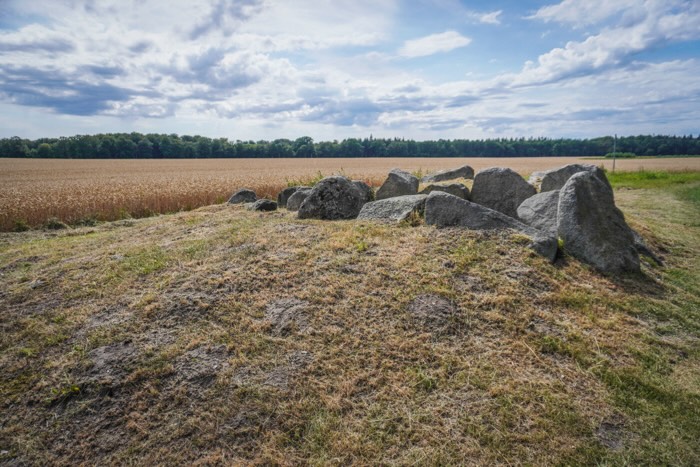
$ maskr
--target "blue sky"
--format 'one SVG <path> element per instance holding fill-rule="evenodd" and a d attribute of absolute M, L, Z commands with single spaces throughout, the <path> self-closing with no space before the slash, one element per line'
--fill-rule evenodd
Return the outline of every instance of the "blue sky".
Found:
<path fill-rule="evenodd" d="M 517 137 L 591 137 L 610 134 L 700 134 L 700 0 L 502 0 L 480 1 L 438 0 L 99 0 L 0 0 L 0 136 L 38 137 L 128 131 L 191 134 L 242 139 L 295 138 L 306 134 L 319 141 L 369 136 L 419 139 Z"/>

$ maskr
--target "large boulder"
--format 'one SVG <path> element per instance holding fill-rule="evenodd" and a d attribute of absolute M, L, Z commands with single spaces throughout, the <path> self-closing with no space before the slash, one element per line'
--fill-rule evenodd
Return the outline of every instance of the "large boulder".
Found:
<path fill-rule="evenodd" d="M 277 210 L 278 206 L 276 202 L 271 200 L 265 199 L 260 199 L 251 204 L 248 205 L 248 209 L 252 211 L 273 211 Z"/>
<path fill-rule="evenodd" d="M 284 189 L 279 193 L 277 197 L 277 201 L 278 207 L 283 208 L 287 206 L 288 199 L 296 192 L 301 189 L 310 189 L 310 187 L 298 186 L 288 187 Z"/>
<path fill-rule="evenodd" d="M 379 220 L 402 221 L 408 218 L 413 212 L 422 215 L 427 195 L 412 195 L 396 197 L 370 202 L 363 206 L 358 216 L 358 219 L 374 219 Z"/>
<path fill-rule="evenodd" d="M 413 195 L 417 194 L 419 183 L 418 178 L 409 173 L 399 169 L 393 169 L 390 172 L 386 180 L 376 193 L 375 199 L 378 200 L 399 196 Z"/>
<path fill-rule="evenodd" d="M 545 192 L 555 190 L 560 190 L 573 175 L 580 172 L 591 172 L 609 187 L 610 185 L 604 171 L 599 167 L 589 164 L 571 164 L 563 167 L 543 172 L 540 176 L 541 178 L 540 191 Z"/>
<path fill-rule="evenodd" d="M 438 191 L 445 192 L 464 199 L 469 199 L 469 189 L 464 185 L 460 183 L 454 183 L 452 184 L 444 185 L 430 184 L 420 191 L 420 194 L 424 194 L 427 195 L 434 191 Z"/>
<path fill-rule="evenodd" d="M 254 191 L 247 189 L 241 189 L 236 192 L 232 195 L 228 201 L 229 204 L 236 204 L 251 203 L 256 201 L 257 199 L 256 193 Z"/>
<path fill-rule="evenodd" d="M 368 184 L 363 181 L 359 180 L 355 180 L 351 182 L 360 190 L 363 195 L 363 201 L 366 203 L 372 201 L 374 201 L 375 197 L 373 189 Z"/>
<path fill-rule="evenodd" d="M 298 218 L 303 219 L 311 218 L 328 220 L 349 219 L 356 218 L 364 204 L 364 196 L 360 189 L 347 178 L 342 176 L 331 176 L 323 179 L 315 185 L 301 205 L 298 212 Z"/>
<path fill-rule="evenodd" d="M 555 260 L 557 249 L 557 238 L 532 227 L 528 226 L 517 220 L 502 213 L 443 192 L 432 192 L 426 200 L 425 209 L 425 218 L 426 224 L 442 227 L 452 226 L 463 227 L 474 230 L 493 230 L 512 229 L 531 238 L 530 248 L 551 261 Z"/>
<path fill-rule="evenodd" d="M 536 194 L 535 188 L 526 181 L 519 174 L 512 170 L 507 168 L 490 168 L 478 172 L 475 177 L 471 193 L 471 201 L 475 203 L 489 208 L 498 211 L 511 217 L 517 218 L 517 208 L 524 200 Z"/>
<path fill-rule="evenodd" d="M 537 194 L 523 201 L 517 210 L 518 218 L 524 223 L 545 232 L 553 235 L 557 235 L 557 216 L 560 190 L 554 190 Z"/>
<path fill-rule="evenodd" d="M 445 170 L 424 176 L 421 180 L 422 183 L 431 183 L 452 180 L 460 178 L 469 179 L 474 179 L 474 171 L 472 167 L 468 166 L 464 166 L 455 169 Z"/>
<path fill-rule="evenodd" d="M 640 264 L 633 233 L 627 224 L 621 211 L 615 206 L 613 192 L 609 185 L 604 182 L 592 171 L 586 171 L 573 174 L 560 191 L 558 209 L 558 235 L 563 241 L 563 247 L 566 252 L 605 273 L 618 273 L 628 271 L 639 271 Z"/>
<path fill-rule="evenodd" d="M 288 211 L 298 211 L 301 205 L 306 198 L 312 190 L 312 188 L 302 187 L 293 193 L 287 200 L 286 207 Z"/>

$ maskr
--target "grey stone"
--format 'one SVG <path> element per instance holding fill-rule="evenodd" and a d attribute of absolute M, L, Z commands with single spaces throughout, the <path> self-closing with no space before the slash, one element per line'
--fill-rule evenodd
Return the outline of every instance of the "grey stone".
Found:
<path fill-rule="evenodd" d="M 353 219 L 357 217 L 364 203 L 364 196 L 360 189 L 347 178 L 342 176 L 330 176 L 320 181 L 310 192 L 299 208 L 298 216 L 301 220 L 310 218 L 330 220 L 347 219 Z"/>
<path fill-rule="evenodd" d="M 292 211 L 298 211 L 301 205 L 306 198 L 309 194 L 313 188 L 301 188 L 292 194 L 288 199 L 286 205 L 287 210 Z"/>
<path fill-rule="evenodd" d="M 490 168 L 478 172 L 475 177 L 471 193 L 471 201 L 478 204 L 500 212 L 514 218 L 517 218 L 517 208 L 524 200 L 536 194 L 535 188 L 522 178 L 519 174 L 512 170 L 507 168 Z"/>
<path fill-rule="evenodd" d="M 432 192 L 426 200 L 425 211 L 425 218 L 426 224 L 442 227 L 454 226 L 463 227 L 474 230 L 493 230 L 512 229 L 531 238 L 533 242 L 528 246 L 533 250 L 551 261 L 555 260 L 558 245 L 556 237 L 540 231 L 502 213 L 443 192 Z"/>
<path fill-rule="evenodd" d="M 406 219 L 414 212 L 420 215 L 423 213 L 427 195 L 410 195 L 406 196 L 395 197 L 371 202 L 365 204 L 359 214 L 357 219 L 373 219 L 382 220 L 401 221 Z"/>
<path fill-rule="evenodd" d="M 278 208 L 282 208 L 286 207 L 289 198 L 297 191 L 301 189 L 310 189 L 310 187 L 298 186 L 288 187 L 283 190 L 278 194 L 277 199 Z"/>
<path fill-rule="evenodd" d="M 377 191 L 375 198 L 377 200 L 385 199 L 398 196 L 413 195 L 417 194 L 419 183 L 418 178 L 409 173 L 399 169 L 392 169 L 389 174 L 388 177 L 381 187 Z"/>
<path fill-rule="evenodd" d="M 564 251 L 605 273 L 618 273 L 628 271 L 639 271 L 640 267 L 638 254 L 634 245 L 634 237 L 632 231 L 625 221 L 624 216 L 614 203 L 614 195 L 612 189 L 590 170 L 572 175 L 560 191 L 558 210 L 558 235 L 563 241 Z"/>
<path fill-rule="evenodd" d="M 594 165 L 588 164 L 571 164 L 563 167 L 547 171 L 541 174 L 541 184 L 540 191 L 545 192 L 555 190 L 560 190 L 566 183 L 572 175 L 581 172 L 592 172 L 610 188 L 610 185 L 604 171 L 600 168 Z"/>
<path fill-rule="evenodd" d="M 260 199 L 249 205 L 248 209 L 252 211 L 273 211 L 277 210 L 277 203 L 274 201 L 266 199 Z"/>
<path fill-rule="evenodd" d="M 472 167 L 468 166 L 464 166 L 459 168 L 449 170 L 445 170 L 435 173 L 424 176 L 421 180 L 424 183 L 429 183 L 438 182 L 457 179 L 459 178 L 470 179 L 474 179 L 474 171 Z"/>
<path fill-rule="evenodd" d="M 470 194 L 468 189 L 465 185 L 458 183 L 454 183 L 447 185 L 440 185 L 430 184 L 420 191 L 420 194 L 428 194 L 434 191 L 438 191 L 445 192 L 464 199 L 469 199 Z"/>
<path fill-rule="evenodd" d="M 238 204 L 255 202 L 258 199 L 254 191 L 247 189 L 241 189 L 232 195 L 228 201 L 229 204 Z"/>
<path fill-rule="evenodd" d="M 363 201 L 366 203 L 372 201 L 376 198 L 373 190 L 368 184 L 363 181 L 359 180 L 353 180 L 352 183 L 362 192 L 363 196 Z"/>
<path fill-rule="evenodd" d="M 517 210 L 518 218 L 524 223 L 545 232 L 557 236 L 557 215 L 560 190 L 555 190 L 537 194 L 523 201 Z"/>

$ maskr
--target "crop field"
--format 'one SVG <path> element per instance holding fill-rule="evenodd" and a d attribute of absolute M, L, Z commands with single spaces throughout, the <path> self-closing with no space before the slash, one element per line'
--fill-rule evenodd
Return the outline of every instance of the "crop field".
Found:
<path fill-rule="evenodd" d="M 396 167 L 422 174 L 467 164 L 477 170 L 494 166 L 509 167 L 523 174 L 576 162 L 592 163 L 610 168 L 613 161 L 570 158 L 398 158 L 364 159 L 337 158 L 333 159 L 194 159 L 172 160 L 78 160 L 0 159 L 0 231 L 20 230 L 44 225 L 53 218 L 69 224 L 88 224 L 98 220 L 112 220 L 143 217 L 155 214 L 184 211 L 225 201 L 238 188 L 254 189 L 259 196 L 273 198 L 284 186 L 307 183 L 321 175 L 344 174 L 355 179 L 361 179 L 374 186 L 381 184 L 388 171 Z M 617 169 L 628 171 L 642 168 L 654 170 L 700 170 L 700 158 L 661 158 L 617 161 Z"/>

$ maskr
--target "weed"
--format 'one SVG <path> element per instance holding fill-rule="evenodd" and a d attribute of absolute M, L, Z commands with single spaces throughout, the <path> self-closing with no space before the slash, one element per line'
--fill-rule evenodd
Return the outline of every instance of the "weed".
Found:
<path fill-rule="evenodd" d="M 22 219 L 19 219 L 14 221 L 14 229 L 12 229 L 16 232 L 23 232 L 27 231 L 31 228 L 26 221 Z"/>
<path fill-rule="evenodd" d="M 55 217 L 52 217 L 48 219 L 44 225 L 45 228 L 51 230 L 58 230 L 67 229 L 68 227 L 66 224 Z"/>
<path fill-rule="evenodd" d="M 319 170 L 314 176 L 301 178 L 291 179 L 287 178 L 286 183 L 287 187 L 305 186 L 309 186 L 313 187 L 324 178 L 325 178 L 322 172 Z"/>

